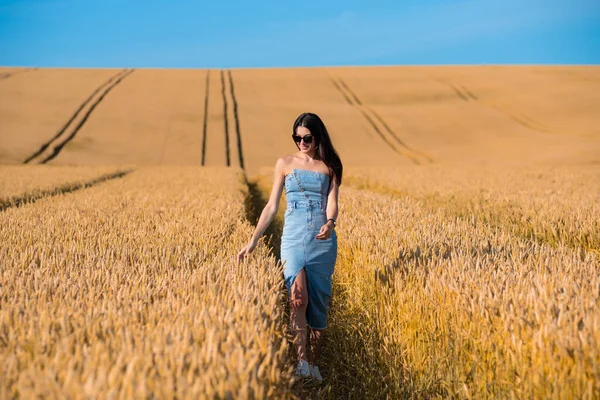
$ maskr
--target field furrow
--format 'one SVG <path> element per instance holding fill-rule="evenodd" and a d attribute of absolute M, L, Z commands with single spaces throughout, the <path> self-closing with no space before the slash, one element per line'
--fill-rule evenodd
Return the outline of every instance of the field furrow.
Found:
<path fill-rule="evenodd" d="M 0 80 L 6 79 L 14 76 L 17 75 L 23 74 L 23 73 L 36 70 L 38 68 L 0 68 Z"/>
<path fill-rule="evenodd" d="M 227 90 L 224 70 L 220 70 L 221 86 L 221 92 L 223 104 L 224 131 L 225 144 L 226 156 L 226 166 L 231 166 L 231 147 L 230 130 L 229 123 L 230 119 L 229 102 L 227 96 Z"/>
<path fill-rule="evenodd" d="M 26 159 L 24 163 L 27 163 L 39 161 L 39 163 L 44 164 L 52 160 L 57 157 L 65 145 L 72 141 L 91 115 L 94 110 L 111 90 L 119 84 L 124 79 L 131 74 L 135 70 L 131 69 L 121 71 L 113 76 L 105 83 L 96 89 L 84 103 L 80 106 L 69 120 L 63 127 L 50 141 L 45 144 L 35 153 Z M 79 118 L 80 112 L 85 111 Z M 71 124 L 73 124 L 72 128 L 68 130 Z M 46 151 L 52 144 L 52 148 Z"/>
<path fill-rule="evenodd" d="M 0 146 L 0 163 L 22 163 L 45 143 L 56 134 L 74 112 L 96 88 L 115 74 L 115 70 L 80 70 L 40 69 L 31 73 L 21 74 L 17 77 L 4 80 L 0 86 L 0 119 L 1 123 Z"/>
<path fill-rule="evenodd" d="M 358 165 L 376 160 L 376 164 L 394 165 L 411 162 L 402 158 L 391 148 L 374 136 L 371 128 L 357 109 L 346 102 L 340 93 L 330 82 L 329 74 L 321 69 L 290 69 L 267 70 L 234 70 L 233 74 L 235 78 L 235 92 L 243 134 L 244 166 L 249 175 L 255 176 L 262 167 L 274 165 L 279 156 L 297 151 L 291 137 L 293 121 L 303 112 L 314 112 L 322 118 L 328 129 L 336 149 L 344 158 L 345 165 Z"/>
<path fill-rule="evenodd" d="M 203 108 L 205 97 L 206 72 L 195 70 L 182 70 L 175 74 L 165 70 L 138 69 L 115 88 L 94 111 L 93 116 L 82 128 L 74 139 L 63 148 L 60 155 L 51 163 L 70 164 L 90 164 L 94 165 L 120 163 L 140 165 L 177 164 L 189 164 L 200 165 L 202 156 Z"/>
<path fill-rule="evenodd" d="M 67 122 L 59 129 L 55 136 L 48 141 L 43 144 L 39 149 L 27 158 L 24 162 L 26 164 L 31 162 L 37 157 L 43 160 L 44 158 L 42 155 L 43 152 L 56 141 L 60 140 L 61 137 L 69 127 L 75 120 L 83 110 L 94 98 L 98 92 L 102 90 L 123 74 L 126 70 L 121 70 L 111 77 L 97 88 L 92 93 L 77 109 Z"/>
<path fill-rule="evenodd" d="M 567 74 L 561 73 L 560 67 L 522 67 L 520 74 L 510 74 L 506 69 L 490 67 L 481 69 L 471 68 L 470 73 L 448 69 L 437 69 L 435 73 L 439 82 L 452 88 L 458 95 L 477 104 L 499 113 L 526 129 L 546 134 L 567 135 L 574 135 L 590 138 L 597 138 L 599 131 L 585 123 L 590 117 L 588 111 L 592 104 L 599 104 L 600 97 L 595 93 L 599 83 L 587 74 L 598 75 L 598 72 L 584 67 L 573 69 Z M 485 76 L 492 72 L 496 75 L 496 80 L 491 80 Z M 482 92 L 476 96 L 474 92 Z"/>
<path fill-rule="evenodd" d="M 204 103 L 203 120 L 202 143 L 202 152 L 201 165 L 205 167 L 206 161 L 206 148 L 208 128 L 208 109 L 209 105 L 210 75 L 210 70 L 206 69 L 205 90 L 205 96 Z"/>
<path fill-rule="evenodd" d="M 66 193 L 93 186 L 108 180 L 122 177 L 132 171 L 124 167 L 108 167 L 54 166 L 50 168 L 39 166 L 30 166 L 26 167 L 10 165 L 0 167 L 0 212 L 10 207 L 16 207 L 34 202 L 42 198 Z"/>
<path fill-rule="evenodd" d="M 130 164 L 186 164 L 227 165 L 240 166 L 254 176 L 262 167 L 273 165 L 279 155 L 294 151 L 295 147 L 289 138 L 292 122 L 303 111 L 317 112 L 328 126 L 334 143 L 348 166 L 380 165 L 389 166 L 417 163 L 516 165 L 564 163 L 571 164 L 596 162 L 600 149 L 597 110 L 599 102 L 598 69 L 593 67 L 389 67 L 290 69 L 243 69 L 216 71 L 207 77 L 205 70 L 139 70 L 112 90 L 73 139 L 63 147 L 60 158 L 51 162 L 62 164 L 114 164 L 121 161 Z M 0 149 L 0 162 L 22 162 L 48 142 L 92 92 L 116 72 L 108 70 L 59 70 L 41 69 L 14 79 L 5 79 L 0 87 L 0 118 L 3 122 Z"/>
<path fill-rule="evenodd" d="M 332 78 L 331 80 L 335 87 L 342 95 L 349 105 L 356 107 L 371 127 L 377 134 L 384 143 L 388 146 L 394 151 L 398 152 L 397 150 L 386 136 L 382 132 L 379 127 L 375 124 L 373 120 L 367 113 L 363 107 L 361 103 L 352 92 L 350 92 L 345 83 L 341 79 L 336 82 L 336 80 Z M 401 155 L 405 154 L 399 153 Z M 414 162 L 416 160 L 411 160 Z"/>
<path fill-rule="evenodd" d="M 225 145 L 225 158 L 226 166 L 232 166 L 238 168 L 244 169 L 244 160 L 242 144 L 237 100 L 235 94 L 235 87 L 231 70 L 220 70 L 221 90 L 221 95 L 223 107 L 223 118 Z"/>
<path fill-rule="evenodd" d="M 233 77 L 231 71 L 232 70 L 228 70 L 228 75 L 230 94 L 231 102 L 232 106 L 233 120 L 235 129 L 236 137 L 236 144 L 235 151 L 237 154 L 238 163 L 237 166 L 242 169 L 245 169 L 244 162 L 244 155 L 243 151 L 241 131 L 240 124 L 240 120 L 238 112 L 238 105 L 235 93 Z"/>
<path fill-rule="evenodd" d="M 365 119 L 383 141 L 398 154 L 409 159 L 414 163 L 418 165 L 420 164 L 432 162 L 431 157 L 425 155 L 421 152 L 415 151 L 408 147 L 390 127 L 379 114 L 371 108 L 363 104 L 352 90 L 348 86 L 343 79 L 338 79 L 337 83 L 332 77 L 334 85 L 349 103 L 357 108 L 361 113 Z"/>
<path fill-rule="evenodd" d="M 561 132 L 527 116 L 512 110 L 508 106 L 485 100 L 478 97 L 463 85 L 446 81 L 439 80 L 441 83 L 447 85 L 455 91 L 460 98 L 466 101 L 474 101 L 478 104 L 495 110 L 501 113 L 515 122 L 528 129 L 531 129 L 542 133 L 561 134 Z"/>
<path fill-rule="evenodd" d="M 525 67 L 506 68 L 496 67 L 376 67 L 327 69 L 345 82 L 362 104 L 366 104 L 382 118 L 393 132 L 401 133 L 402 140 L 414 149 L 420 149 L 437 162 L 450 164 L 527 165 L 534 163 L 554 163 L 560 160 L 568 164 L 594 161 L 600 150 L 600 131 L 593 129 L 591 104 L 600 104 L 600 99 L 591 86 L 581 82 L 542 78 L 538 70 L 550 73 L 554 67 L 529 68 Z M 507 104 L 531 120 L 544 121 L 544 125 L 565 133 L 572 132 L 578 135 L 550 135 L 537 124 L 529 124 L 537 128 L 532 129 L 509 118 L 494 107 L 478 106 L 484 99 L 486 103 L 503 106 Z M 573 69 L 574 74 L 585 73 L 585 68 Z M 461 85 L 450 86 L 445 82 L 461 82 Z"/>
<path fill-rule="evenodd" d="M 0 214 L 0 354 L 0 397 L 132 396 L 194 398 L 249 398 L 282 397 L 289 395 L 291 369 L 286 366 L 287 344 L 283 330 L 284 323 L 280 305 L 282 293 L 281 267 L 261 244 L 249 261 L 239 265 L 234 264 L 233 258 L 252 232 L 244 211 L 246 187 L 240 170 L 163 167 L 137 170 L 126 177 L 58 198 L 44 199 L 25 207 L 7 210 Z"/>
<path fill-rule="evenodd" d="M 65 184 L 92 179 L 111 173 L 127 169 L 127 166 L 107 166 L 97 167 L 75 166 L 43 166 L 33 165 L 29 166 L 17 165 L 5 165 L 0 167 L 0 197 L 5 200 L 16 197 L 21 197 L 33 192 L 51 190 L 56 187 Z"/>
<path fill-rule="evenodd" d="M 229 128 L 226 116 L 227 105 L 225 103 L 225 82 L 224 77 L 219 70 L 212 72 L 209 79 L 210 85 L 209 95 L 210 101 L 208 108 L 206 144 L 205 148 L 206 154 L 205 161 L 205 165 L 210 166 L 228 166 L 229 153 L 228 142 L 229 138 L 228 133 Z"/>

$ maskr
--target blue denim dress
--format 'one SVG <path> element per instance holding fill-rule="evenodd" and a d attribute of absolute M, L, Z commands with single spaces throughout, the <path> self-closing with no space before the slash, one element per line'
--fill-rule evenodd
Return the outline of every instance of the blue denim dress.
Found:
<path fill-rule="evenodd" d="M 285 184 L 287 207 L 284 216 L 284 225 L 281 243 L 281 260 L 283 264 L 285 284 L 291 296 L 291 288 L 298 273 L 305 267 L 308 295 L 308 303 L 306 313 L 307 325 L 315 329 L 325 329 L 327 325 L 327 314 L 332 288 L 332 277 L 337 256 L 337 238 L 335 230 L 327 240 L 315 239 L 318 232 L 327 219 L 326 213 L 327 197 L 329 185 L 329 176 L 323 173 L 300 169 L 293 169 L 291 173 L 285 176 Z"/>

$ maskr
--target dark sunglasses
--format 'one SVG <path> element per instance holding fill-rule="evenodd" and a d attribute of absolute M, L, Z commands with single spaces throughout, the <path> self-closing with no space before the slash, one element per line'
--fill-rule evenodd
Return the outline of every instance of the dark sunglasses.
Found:
<path fill-rule="evenodd" d="M 292 137 L 295 143 L 299 143 L 303 140 L 305 144 L 309 144 L 312 143 L 313 139 L 313 136 L 311 135 L 300 136 L 298 135 L 292 134 Z"/>

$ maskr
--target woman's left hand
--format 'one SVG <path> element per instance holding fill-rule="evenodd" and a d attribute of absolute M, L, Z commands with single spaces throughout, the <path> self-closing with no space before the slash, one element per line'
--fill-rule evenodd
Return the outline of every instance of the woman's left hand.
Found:
<path fill-rule="evenodd" d="M 322 226 L 319 232 L 316 237 L 316 239 L 323 240 L 325 240 L 329 238 L 333 232 L 333 224 L 328 221 L 327 223 Z"/>

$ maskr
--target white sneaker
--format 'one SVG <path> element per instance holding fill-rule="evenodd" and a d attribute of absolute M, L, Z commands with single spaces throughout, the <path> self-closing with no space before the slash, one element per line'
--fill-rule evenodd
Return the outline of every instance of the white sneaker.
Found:
<path fill-rule="evenodd" d="M 310 367 L 309 363 L 305 360 L 300 360 L 297 365 L 295 373 L 297 376 L 306 377 L 310 376 Z"/>
<path fill-rule="evenodd" d="M 321 382 L 323 379 L 320 373 L 319 368 L 319 367 L 315 365 L 316 366 L 309 366 L 310 375 L 318 381 Z"/>

